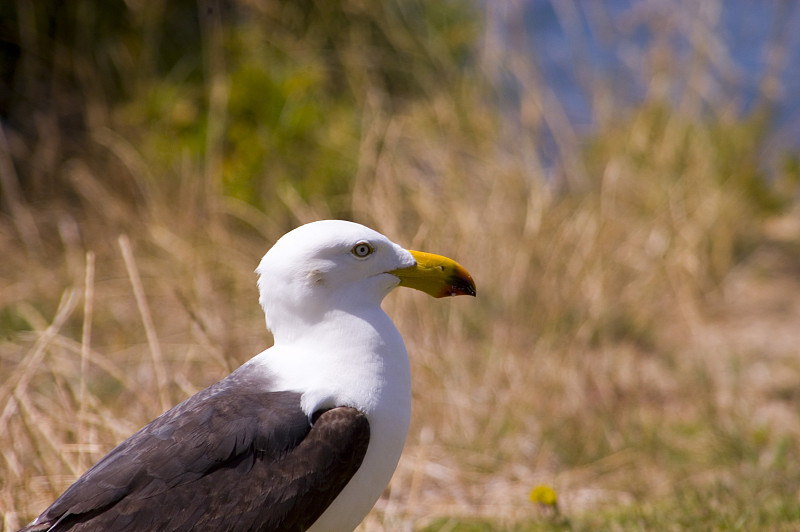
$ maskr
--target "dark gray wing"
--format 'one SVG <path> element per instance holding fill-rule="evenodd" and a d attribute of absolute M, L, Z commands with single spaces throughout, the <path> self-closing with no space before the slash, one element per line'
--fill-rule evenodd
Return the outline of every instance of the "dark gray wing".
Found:
<path fill-rule="evenodd" d="M 168 411 L 122 443 L 91 468 L 56 500 L 38 519 L 38 523 L 22 530 L 156 530 L 169 531 L 214 530 L 244 531 L 259 530 L 301 531 L 307 529 L 325 510 L 352 477 L 362 462 L 369 442 L 369 425 L 365 415 L 353 408 L 341 407 L 316 414 L 313 428 L 300 407 L 300 394 L 293 392 L 263 392 L 243 378 L 241 370 Z"/>

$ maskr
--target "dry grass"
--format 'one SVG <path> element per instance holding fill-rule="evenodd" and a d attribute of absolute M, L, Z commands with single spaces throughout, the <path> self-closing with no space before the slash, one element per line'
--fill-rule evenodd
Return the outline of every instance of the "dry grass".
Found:
<path fill-rule="evenodd" d="M 526 499 L 533 485 L 550 484 L 559 492 L 563 516 L 577 529 L 691 529 L 693 520 L 715 528 L 738 521 L 752 527 L 798 520 L 784 507 L 795 500 L 800 485 L 789 473 L 800 461 L 798 403 L 800 316 L 797 212 L 773 216 L 751 194 L 761 178 L 756 155 L 760 124 L 723 113 L 693 117 L 656 98 L 606 124 L 591 145 L 571 144 L 571 131 L 560 131 L 560 160 L 546 169 L 530 150 L 541 128 L 557 129 L 559 115 L 551 98 L 514 58 L 489 48 L 486 57 L 500 58 L 529 88 L 518 103 L 520 121 L 508 127 L 489 105 L 481 72 L 472 72 L 391 111 L 377 86 L 365 96 L 350 192 L 325 205 L 289 187 L 274 191 L 285 211 L 266 214 L 212 185 L 218 146 L 209 131 L 207 158 L 168 169 L 176 179 L 164 182 L 152 176 L 163 169 L 118 121 L 89 121 L 92 148 L 52 170 L 60 183 L 71 183 L 70 197 L 33 206 L 14 190 L 19 176 L 1 168 L 5 215 L 0 225 L 0 419 L 0 508 L 7 531 L 34 517 L 95 460 L 166 408 L 215 381 L 270 344 L 257 299 L 253 270 L 263 252 L 289 227 L 342 209 L 408 247 L 447 254 L 467 266 L 478 283 L 479 298 L 436 301 L 406 291 L 391 295 L 384 305 L 406 338 L 414 374 L 414 418 L 407 448 L 390 490 L 366 521 L 368 530 L 455 529 L 464 521 L 483 520 L 486 529 L 536 530 L 560 527 Z M 14 150 L 2 142 L 0 164 L 13 163 Z M 767 508 L 766 519 L 747 511 L 747 502 Z M 217 100 L 208 111 L 219 122 L 225 106 Z M 209 86 L 213 99 L 226 98 L 226 91 Z M 34 153 L 47 147 L 29 145 L 21 152 Z M 125 187 L 108 176 L 125 175 Z"/>

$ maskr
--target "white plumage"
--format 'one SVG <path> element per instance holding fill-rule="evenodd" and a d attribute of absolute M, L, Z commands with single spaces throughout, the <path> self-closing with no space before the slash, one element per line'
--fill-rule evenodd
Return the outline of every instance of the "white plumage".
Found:
<path fill-rule="evenodd" d="M 407 434 L 411 409 L 411 384 L 408 354 L 398 330 L 380 306 L 382 300 L 401 280 L 388 272 L 414 266 L 416 262 L 412 254 L 378 233 L 355 223 L 340 221 L 322 221 L 303 226 L 282 237 L 264 257 L 258 268 L 260 297 L 268 327 L 274 335 L 275 344 L 250 362 L 276 379 L 275 389 L 302 392 L 302 408 L 310 417 L 316 410 L 338 406 L 351 406 L 365 413 L 370 423 L 370 441 L 367 453 L 358 472 L 310 530 L 323 532 L 352 531 L 370 510 L 388 483 L 398 463 Z M 374 251 L 363 259 L 355 256 L 351 250 L 359 242 L 367 242 Z"/>

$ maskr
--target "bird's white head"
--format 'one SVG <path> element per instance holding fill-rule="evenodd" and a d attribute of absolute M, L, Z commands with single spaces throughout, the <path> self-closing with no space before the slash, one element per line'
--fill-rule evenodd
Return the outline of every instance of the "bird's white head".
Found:
<path fill-rule="evenodd" d="M 475 286 L 467 271 L 450 259 L 436 255 L 406 250 L 378 232 L 356 223 L 338 220 L 323 220 L 303 225 L 282 236 L 262 259 L 257 269 L 260 301 L 265 313 L 268 328 L 277 336 L 285 322 L 292 323 L 295 330 L 301 324 L 312 325 L 333 310 L 351 310 L 355 308 L 378 307 L 385 296 L 398 285 L 416 288 L 436 297 L 464 294 L 475 295 Z"/>

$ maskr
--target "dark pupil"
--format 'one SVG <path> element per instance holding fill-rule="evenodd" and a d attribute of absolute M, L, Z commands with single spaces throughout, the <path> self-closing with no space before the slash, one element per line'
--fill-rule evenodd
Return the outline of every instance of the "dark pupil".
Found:
<path fill-rule="evenodd" d="M 361 256 L 365 256 L 368 252 L 368 247 L 365 245 L 361 245 L 356 248 L 357 255 Z"/>

